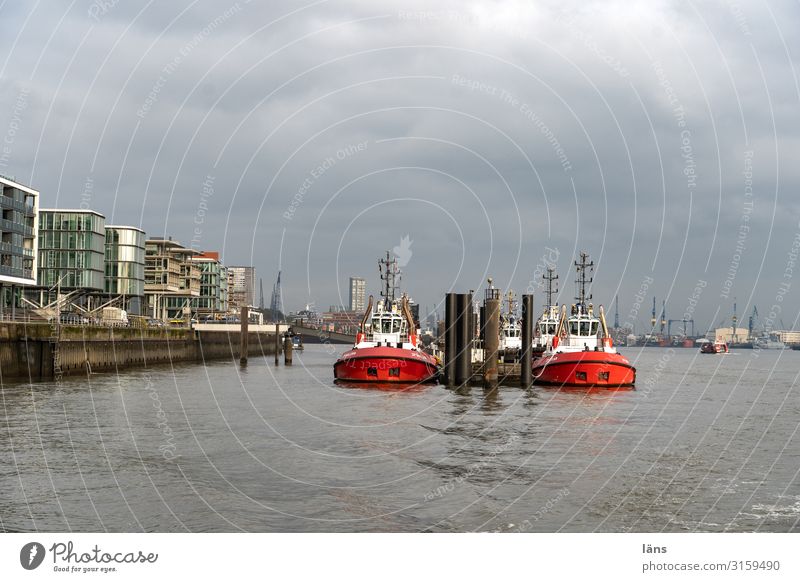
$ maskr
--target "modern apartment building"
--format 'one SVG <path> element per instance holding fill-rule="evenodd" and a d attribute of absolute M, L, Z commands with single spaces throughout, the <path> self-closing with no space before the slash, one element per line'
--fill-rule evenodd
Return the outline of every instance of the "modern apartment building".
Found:
<path fill-rule="evenodd" d="M 33 299 L 41 304 L 46 304 L 55 300 L 59 290 L 64 294 L 81 290 L 72 300 L 90 307 L 98 301 L 105 288 L 105 216 L 93 210 L 75 209 L 40 209 L 38 219 L 38 268 L 36 289 L 31 291 Z"/>
<path fill-rule="evenodd" d="M 249 306 L 254 305 L 255 297 L 255 268 L 251 266 L 232 266 L 228 268 L 228 281 L 229 303 L 230 307 L 239 309 L 243 306 Z"/>
<path fill-rule="evenodd" d="M 366 308 L 366 283 L 365 279 L 358 277 L 350 277 L 349 306 L 349 310 L 363 313 Z"/>
<path fill-rule="evenodd" d="M 170 238 L 148 239 L 145 243 L 145 297 L 147 314 L 159 319 L 183 319 L 193 312 L 193 306 L 200 295 L 200 269 L 198 264 L 191 259 L 200 252 L 183 246 Z"/>
<path fill-rule="evenodd" d="M 136 227 L 108 225 L 105 228 L 105 272 L 104 291 L 107 298 L 116 297 L 121 297 L 119 306 L 127 310 L 129 314 L 142 315 L 145 291 L 145 243 L 146 235 L 144 231 Z"/>
<path fill-rule="evenodd" d="M 38 202 L 39 192 L 6 177 L 0 175 L 0 210 L 2 214 L 0 220 L 0 313 L 4 313 L 6 309 L 19 307 L 22 289 L 36 284 L 37 276 L 37 267 L 36 258 L 38 246 Z"/>
<path fill-rule="evenodd" d="M 195 311 L 200 315 L 206 315 L 226 312 L 228 308 L 228 275 L 226 267 L 220 261 L 218 252 L 205 251 L 192 257 L 191 261 L 197 264 L 200 271 L 200 293 L 195 303 Z"/>

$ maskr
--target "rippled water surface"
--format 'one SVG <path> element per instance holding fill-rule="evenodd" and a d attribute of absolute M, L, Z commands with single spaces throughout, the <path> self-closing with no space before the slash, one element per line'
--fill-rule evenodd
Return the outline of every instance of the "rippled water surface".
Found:
<path fill-rule="evenodd" d="M 270 360 L 252 359 L 245 369 L 230 361 L 69 378 L 59 383 L 3 384 L 0 426 L 0 530 L 157 531 L 798 531 L 800 516 L 800 391 L 798 387 L 800 352 L 737 351 L 725 356 L 701 355 L 692 349 L 623 349 L 638 368 L 638 387 L 634 391 L 595 392 L 505 387 L 487 394 L 481 387 L 456 392 L 440 386 L 394 391 L 337 386 L 332 381 L 334 354 L 323 346 L 308 346 L 291 367 L 273 366 Z"/>

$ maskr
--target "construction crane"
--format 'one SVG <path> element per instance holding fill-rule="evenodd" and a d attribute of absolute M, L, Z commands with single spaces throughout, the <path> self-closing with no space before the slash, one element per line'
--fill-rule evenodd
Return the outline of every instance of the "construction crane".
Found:
<path fill-rule="evenodd" d="M 665 331 L 665 327 L 667 324 L 666 316 L 665 311 L 665 300 L 662 300 L 662 304 L 661 319 L 660 323 L 661 325 L 661 335 L 664 336 Z"/>
<path fill-rule="evenodd" d="M 274 322 L 278 322 L 283 315 L 282 293 L 281 286 L 281 271 L 279 270 L 276 282 L 273 289 L 270 308 Z"/>
<path fill-rule="evenodd" d="M 615 296 L 615 306 L 614 325 L 614 329 L 619 329 L 619 317 L 618 300 L 618 296 L 619 295 Z"/>

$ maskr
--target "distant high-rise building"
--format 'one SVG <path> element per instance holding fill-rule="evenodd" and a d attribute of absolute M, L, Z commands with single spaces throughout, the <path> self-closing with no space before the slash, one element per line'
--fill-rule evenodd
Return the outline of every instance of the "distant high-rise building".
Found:
<path fill-rule="evenodd" d="M 349 307 L 350 311 L 363 312 L 366 308 L 366 280 L 360 277 L 350 277 L 350 284 Z"/>
<path fill-rule="evenodd" d="M 228 289 L 229 305 L 233 308 L 240 309 L 244 306 L 251 306 L 255 304 L 255 268 L 251 266 L 232 266 L 228 268 L 228 278 L 229 282 Z"/>

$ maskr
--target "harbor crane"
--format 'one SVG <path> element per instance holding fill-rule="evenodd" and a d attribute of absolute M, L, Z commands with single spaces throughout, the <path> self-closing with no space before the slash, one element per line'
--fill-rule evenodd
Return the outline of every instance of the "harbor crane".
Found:
<path fill-rule="evenodd" d="M 753 337 L 757 322 L 758 318 L 758 311 L 756 306 L 754 304 L 752 312 L 748 320 L 748 327 L 749 337 Z"/>
<path fill-rule="evenodd" d="M 655 328 L 657 319 L 656 316 L 656 298 L 654 295 L 653 299 L 653 303 L 651 319 L 651 328 L 654 332 Z"/>

